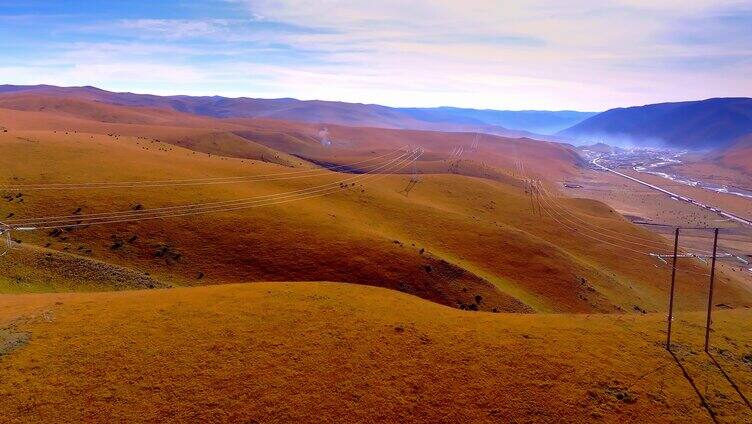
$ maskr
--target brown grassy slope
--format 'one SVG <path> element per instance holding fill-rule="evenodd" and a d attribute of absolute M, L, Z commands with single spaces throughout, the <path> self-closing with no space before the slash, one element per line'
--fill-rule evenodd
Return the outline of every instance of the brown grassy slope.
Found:
<path fill-rule="evenodd" d="M 0 422 L 188 422 L 516 422 L 699 423 L 712 422 L 678 365 L 662 347 L 664 316 L 596 316 L 473 314 L 444 307 L 384 289 L 328 283 L 265 283 L 140 292 L 0 296 L 0 327 L 29 341 L 0 359 Z M 674 325 L 677 357 L 703 393 L 721 423 L 749 422 L 752 415 L 720 372 L 701 351 L 700 315 L 677 319 Z M 752 352 L 752 321 L 748 310 L 717 313 L 712 354 L 749 398 L 752 385 L 752 366 L 743 359 Z"/>
<path fill-rule="evenodd" d="M 518 185 L 450 175 L 426 175 L 408 197 L 400 193 L 408 178 L 392 175 L 374 183 L 352 186 L 334 195 L 299 202 L 225 213 L 77 229 L 56 234 L 50 230 L 13 234 L 23 242 L 89 257 L 149 274 L 164 284 L 188 285 L 261 280 L 327 280 L 384 285 L 452 306 L 477 304 L 483 310 L 605 312 L 632 310 L 634 305 L 651 311 L 664 309 L 668 269 L 656 269 L 650 257 L 626 259 L 618 249 L 589 240 L 558 225 L 554 220 L 531 213 L 529 199 Z M 186 150 L 136 138 L 62 133 L 14 131 L 0 134 L 0 159 L 6 180 L 14 183 L 153 180 L 265 174 L 291 170 L 277 165 L 202 155 Z M 147 208 L 231 199 L 286 192 L 355 177 L 351 174 L 324 172 L 318 176 L 304 179 L 235 184 L 163 188 L 51 191 L 22 191 L 22 197 L 0 202 L 0 216 L 7 220 L 41 216 L 69 215 L 81 207 L 81 214 L 128 210 L 138 203 Z M 634 227 L 599 203 L 574 203 L 569 209 L 586 219 L 622 233 L 660 239 Z M 704 303 L 704 281 L 699 277 L 686 279 L 677 305 L 684 308 L 701 308 Z M 750 296 L 733 283 L 721 278 L 718 300 L 735 305 L 747 303 Z M 6 281 L 13 281 L 13 255 L 4 258 Z M 64 282 L 50 284 L 36 278 L 34 290 L 63 286 Z M 166 249 L 171 255 L 158 255 Z"/>
<path fill-rule="evenodd" d="M 41 112 L 56 116 L 87 120 L 101 123 L 122 124 L 165 125 L 188 127 L 202 127 L 209 128 L 221 126 L 217 121 L 212 119 L 165 109 L 140 107 L 127 107 L 108 104 L 86 99 L 78 98 L 49 96 L 33 94 L 5 94 L 0 96 L 0 108 L 19 111 L 32 112 Z M 36 125 L 44 125 L 44 122 L 37 122 Z"/>
<path fill-rule="evenodd" d="M 129 93 L 113 93 L 93 87 L 59 87 L 43 86 L 10 86 L 0 87 L 0 98 L 8 96 L 42 96 L 91 101 L 115 105 L 158 108 L 216 117 L 260 117 L 289 121 L 296 121 L 316 123 L 336 123 L 349 126 L 365 126 L 388 128 L 405 128 L 441 131 L 477 131 L 508 136 L 520 136 L 531 135 L 526 131 L 511 130 L 497 125 L 472 125 L 465 123 L 435 122 L 418 119 L 400 111 L 383 106 L 370 104 L 357 104 L 317 100 L 307 101 L 285 98 L 279 99 L 227 98 L 220 97 L 160 96 Z"/>
<path fill-rule="evenodd" d="M 665 307 L 666 268 L 656 271 L 653 263 L 645 258 L 632 262 L 607 243 L 597 243 L 562 228 L 554 220 L 530 215 L 515 160 L 526 158 L 526 173 L 535 168 L 556 176 L 573 168 L 564 146 L 533 141 L 481 136 L 477 152 L 469 147 L 476 135 L 366 129 L 331 128 L 334 148 L 323 149 L 309 125 L 271 121 L 217 122 L 213 129 L 158 125 L 104 123 L 57 114 L 0 109 L 0 122 L 13 122 L 4 147 L 5 172 L 17 182 L 130 180 L 210 177 L 278 172 L 282 169 L 245 160 L 211 157 L 155 142 L 155 137 L 188 147 L 282 163 L 294 167 L 311 167 L 306 162 L 235 135 L 238 124 L 291 140 L 314 152 L 321 163 L 340 163 L 367 158 L 408 142 L 425 146 L 427 152 L 414 168 L 421 172 L 473 175 L 501 183 L 489 185 L 478 180 L 444 176 L 426 177 L 420 186 L 430 197 L 397 195 L 407 181 L 392 176 L 370 189 L 355 186 L 341 196 L 262 210 L 214 216 L 83 230 L 54 237 L 31 236 L 34 243 L 77 252 L 157 275 L 165 285 L 257 280 L 330 280 L 356 282 L 378 282 L 451 305 L 476 304 L 475 295 L 483 297 L 480 308 L 508 310 L 575 311 L 658 310 Z M 80 207 L 84 213 L 128 209 L 138 202 L 150 207 L 235 198 L 308 187 L 314 182 L 330 182 L 337 175 L 318 179 L 278 182 L 272 184 L 199 187 L 99 192 L 27 193 L 25 204 L 9 203 L 7 212 L 21 217 L 67 214 Z M 617 231 L 650 237 L 601 207 L 592 215 L 587 204 L 580 213 Z M 702 307 L 702 280 L 691 279 L 681 306 Z M 730 284 L 723 294 L 735 304 L 747 303 L 748 295 Z M 154 257 L 156 250 L 174 249 L 182 261 L 167 261 Z M 458 159 L 446 159 L 458 141 L 466 143 L 467 153 Z M 137 236 L 138 241 L 114 252 L 111 247 L 115 241 Z M 50 131 L 18 131 L 18 128 L 44 128 Z M 428 253 L 415 255 L 423 247 Z"/>
<path fill-rule="evenodd" d="M 378 281 L 390 287 L 413 291 L 431 299 L 456 306 L 458 301 L 469 304 L 477 294 L 484 298 L 483 309 L 526 310 L 522 306 L 481 279 L 439 259 L 420 255 L 417 247 L 407 248 L 382 235 L 363 228 L 354 217 L 336 218 L 337 208 L 326 199 L 306 201 L 292 208 L 286 205 L 231 214 L 205 215 L 190 219 L 178 219 L 83 229 L 57 234 L 47 230 L 31 234 L 14 234 L 23 241 L 101 259 L 152 273 L 167 283 L 195 284 L 264 279 L 304 279 L 315 276 L 344 281 Z M 25 182 L 50 178 L 60 181 L 82 181 L 105 178 L 129 181 L 141 179 L 190 178 L 227 175 L 251 175 L 286 170 L 272 165 L 197 155 L 184 149 L 164 150 L 138 139 L 28 132 L 19 137 L 16 133 L 6 133 L 3 158 L 7 161 L 8 181 Z M 258 184 L 203 186 L 179 189 L 109 190 L 92 191 L 27 192 L 20 198 L 4 204 L 2 214 L 12 219 L 27 216 L 70 214 L 80 207 L 83 213 L 130 209 L 136 202 L 150 207 L 234 198 L 287 191 L 352 177 L 331 174 L 305 180 Z M 370 194 L 351 187 L 343 202 L 355 196 L 362 202 L 370 203 Z M 8 255 L 5 272 L 16 275 L 14 255 Z M 179 259 L 155 256 L 166 247 Z M 36 284 L 51 289 L 58 286 L 37 279 Z M 37 168 L 30 168 L 26 157 L 36 157 Z M 119 240 L 128 242 L 118 249 L 111 247 Z M 16 290 L 23 290 L 28 284 L 21 284 Z M 424 269 L 436 270 L 435 276 Z"/>
<path fill-rule="evenodd" d="M 752 134 L 739 139 L 736 143 L 715 158 L 717 162 L 724 166 L 740 170 L 748 175 L 752 175 Z"/>
<path fill-rule="evenodd" d="M 147 274 L 122 266 L 97 260 L 91 257 L 91 253 L 85 248 L 72 249 L 73 253 L 43 248 L 26 243 L 15 246 L 8 258 L 0 260 L 6 270 L 0 274 L 0 292 L 5 293 L 45 292 L 54 291 L 89 291 L 160 288 L 169 286 L 154 279 Z"/>
<path fill-rule="evenodd" d="M 188 148 L 197 152 L 272 162 L 287 165 L 301 161 L 283 152 L 274 150 L 236 135 L 231 132 L 242 128 L 232 124 L 227 124 L 216 120 L 168 111 L 105 105 L 92 102 L 60 100 L 63 104 L 49 103 L 43 98 L 39 104 L 26 105 L 31 100 L 24 97 L 24 102 L 19 105 L 3 104 L 0 96 L 0 127 L 13 131 L 38 130 L 52 131 L 67 134 L 85 133 L 90 134 L 139 137 L 149 141 L 157 141 Z M 17 108 L 25 107 L 21 110 L 3 108 L 11 106 Z"/>
<path fill-rule="evenodd" d="M 479 166 L 514 169 L 518 160 L 526 162 L 526 173 L 533 175 L 562 177 L 572 175 L 578 167 L 581 160 L 574 150 L 562 144 L 524 138 L 509 138 L 471 132 L 445 132 L 338 126 L 334 125 L 318 125 L 269 120 L 251 119 L 230 119 L 223 122 L 244 126 L 248 128 L 234 133 L 248 139 L 275 149 L 316 159 L 325 160 L 333 151 L 344 150 L 355 150 L 360 151 L 377 148 L 396 148 L 406 145 L 424 148 L 430 158 L 451 163 L 461 160 L 471 160 L 477 162 Z M 324 128 L 328 130 L 331 147 L 327 149 L 321 148 L 319 132 Z M 462 155 L 457 158 L 450 158 L 451 151 L 460 147 L 464 148 Z M 477 149 L 472 149 L 473 142 L 477 139 Z"/>
<path fill-rule="evenodd" d="M 475 166 L 514 169 L 517 159 L 526 161 L 530 173 L 548 176 L 571 176 L 580 160 L 572 149 L 560 144 L 522 138 L 518 139 L 473 133 L 402 130 L 332 126 L 264 119 L 214 119 L 161 109 L 118 106 L 85 99 L 27 94 L 0 94 L 0 126 L 13 130 L 47 130 L 135 136 L 153 139 L 189 148 L 201 152 L 287 164 L 295 162 L 287 153 L 306 157 L 318 162 L 341 163 L 344 156 L 361 155 L 372 149 L 397 148 L 405 145 L 422 146 L 436 161 L 443 161 L 442 170 L 468 175 L 478 175 L 477 171 L 455 166 L 449 155 L 455 148 L 464 147 L 464 153 L 459 159 L 477 161 Z M 321 145 L 320 130 L 329 128 L 332 145 L 326 148 Z M 475 151 L 470 148 L 477 136 L 478 147 Z"/>

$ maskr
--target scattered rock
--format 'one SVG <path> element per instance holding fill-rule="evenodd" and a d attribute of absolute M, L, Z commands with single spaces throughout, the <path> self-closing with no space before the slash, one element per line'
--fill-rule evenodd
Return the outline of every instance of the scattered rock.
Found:
<path fill-rule="evenodd" d="M 8 328 L 0 329 L 0 358 L 25 345 L 30 341 L 31 333 L 16 331 L 12 326 Z"/>
<path fill-rule="evenodd" d="M 747 364 L 751 366 L 752 366 L 752 353 L 748 354 L 747 354 L 742 357 L 742 361 Z"/>
<path fill-rule="evenodd" d="M 617 387 L 606 387 L 605 392 L 618 400 L 628 404 L 634 404 L 637 400 L 637 396 L 634 394 L 628 391 L 628 389 Z"/>

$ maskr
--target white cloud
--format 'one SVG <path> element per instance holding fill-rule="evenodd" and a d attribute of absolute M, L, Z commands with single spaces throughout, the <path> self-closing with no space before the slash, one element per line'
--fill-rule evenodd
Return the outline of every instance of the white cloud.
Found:
<path fill-rule="evenodd" d="M 727 39 L 687 44 L 673 35 L 688 22 L 696 22 L 692 37 L 703 37 L 702 18 L 746 6 L 744 2 L 720 0 L 569 0 L 462 0 L 380 0 L 326 0 L 315 2 L 299 0 L 232 0 L 245 11 L 230 19 L 122 19 L 68 29 L 87 41 L 55 43 L 52 54 L 31 58 L 25 66 L 0 67 L 0 76 L 11 82 L 37 77 L 36 82 L 97 85 L 176 93 L 240 95 L 275 97 L 285 96 L 415 106 L 446 105 L 502 108 L 560 108 L 597 109 L 625 105 L 716 96 L 752 95 L 752 47 Z M 698 62 L 703 64 L 701 72 L 695 69 Z"/>
<path fill-rule="evenodd" d="M 444 103 L 478 104 L 504 106 L 524 104 L 540 107 L 577 107 L 590 109 L 643 102 L 726 95 L 752 94 L 752 83 L 740 70 L 750 70 L 749 65 L 730 63 L 728 58 L 750 55 L 749 48 L 742 46 L 693 46 L 671 41 L 668 33 L 677 23 L 718 10 L 744 6 L 738 1 L 696 0 L 680 1 L 606 0 L 602 1 L 574 0 L 565 2 L 550 0 L 515 1 L 481 0 L 350 1 L 338 0 L 311 2 L 300 0 L 251 0 L 243 2 L 249 12 L 262 15 L 267 19 L 296 25 L 329 28 L 333 33 L 289 35 L 285 41 L 299 47 L 314 48 L 326 53 L 326 59 L 351 65 L 338 70 L 350 77 L 330 82 L 339 89 L 350 80 L 360 81 L 360 87 L 371 87 L 371 98 L 374 90 L 396 89 L 396 93 L 379 92 L 381 99 L 393 99 L 391 103 L 403 103 L 408 99 L 436 101 L 429 87 L 446 94 Z M 683 59 L 699 60 L 706 59 L 710 67 L 701 75 L 681 66 Z M 325 71 L 330 78 L 338 75 L 337 69 L 320 70 L 298 77 L 319 79 Z M 367 76 L 377 71 L 385 77 L 376 79 Z M 416 95 L 408 87 L 418 88 L 423 95 Z M 316 83 L 309 88 L 318 92 Z"/>
<path fill-rule="evenodd" d="M 142 36 L 155 36 L 173 40 L 188 38 L 199 38 L 214 35 L 221 33 L 226 33 L 233 22 L 229 20 L 216 19 L 204 20 L 153 19 L 137 19 L 133 20 L 122 20 L 117 23 L 116 28 L 138 34 Z"/>

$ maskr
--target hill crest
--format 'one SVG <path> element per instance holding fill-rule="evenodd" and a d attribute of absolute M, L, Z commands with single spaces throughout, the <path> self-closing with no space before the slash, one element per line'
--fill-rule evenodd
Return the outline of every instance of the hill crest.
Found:
<path fill-rule="evenodd" d="M 534 136 L 538 133 L 551 134 L 593 115 L 593 112 L 561 111 L 519 111 L 483 110 L 448 107 L 424 108 L 401 108 L 372 104 L 317 100 L 300 100 L 292 98 L 265 99 L 244 97 L 232 98 L 217 96 L 191 96 L 183 95 L 161 96 L 126 92 L 116 93 L 89 86 L 81 87 L 60 87 L 48 85 L 32 85 L 28 86 L 0 85 L 0 95 L 7 93 L 32 93 L 59 96 L 71 96 L 126 106 L 156 107 L 217 118 L 266 118 L 306 122 L 402 129 L 413 129 L 447 131 L 476 131 L 505 136 Z"/>

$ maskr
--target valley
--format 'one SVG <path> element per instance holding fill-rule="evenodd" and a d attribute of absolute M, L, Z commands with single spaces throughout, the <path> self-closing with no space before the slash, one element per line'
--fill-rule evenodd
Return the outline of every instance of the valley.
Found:
<path fill-rule="evenodd" d="M 339 424 L 748 424 L 752 421 L 752 3 L 734 0 L 706 1 L 324 1 L 262 0 L 0 1 L 0 370 L 0 424 L 76 423 Z"/>
<path fill-rule="evenodd" d="M 85 99 L 12 95 L 0 107 L 0 219 L 8 244 L 0 263 L 0 404 L 23 422 L 43 421 L 64 410 L 65 421 L 134 420 L 132 404 L 147 421 L 170 415 L 175 421 L 206 419 L 219 410 L 227 421 L 329 421 L 344 414 L 356 421 L 449 417 L 457 421 L 529 416 L 534 409 L 543 422 L 566 415 L 573 421 L 638 422 L 658 416 L 668 423 L 681 414 L 703 421 L 710 411 L 732 422 L 745 422 L 744 397 L 728 386 L 727 372 L 744 386 L 749 380 L 747 311 L 752 307 L 752 274 L 735 259 L 750 254 L 750 230 L 701 208 L 594 166 L 590 154 L 556 142 L 465 132 L 446 132 L 349 126 L 263 119 L 211 118 L 180 112 L 96 103 Z M 649 224 L 723 226 L 715 299 L 714 362 L 698 355 L 710 264 L 697 258 L 681 259 L 675 303 L 676 333 L 673 358 L 662 346 L 671 267 L 656 256 L 671 252 L 670 229 Z M 664 152 L 649 156 L 596 155 L 610 167 L 659 187 L 669 180 L 632 169 L 663 160 Z M 746 198 L 690 185 L 670 186 L 670 192 L 745 214 Z M 682 252 L 706 252 L 707 232 L 682 233 Z M 511 409 L 493 399 L 539 399 L 554 391 L 558 400 Z M 685 372 L 716 390 L 702 395 L 706 406 L 700 405 Z M 106 382 L 107 390 L 77 397 L 93 380 Z M 265 371 L 285 356 L 282 374 Z M 438 400 L 447 395 L 457 401 L 450 410 Z M 278 401 L 280 396 L 300 399 L 283 408 Z M 243 402 L 230 401 L 226 393 L 243 393 Z M 712 203 L 699 192 L 727 199 Z M 128 375 L 151 376 L 137 384 Z M 455 358 L 435 369 L 439 357 Z M 163 394 L 143 405 L 151 392 Z M 332 390 L 311 391 L 322 384 Z"/>

